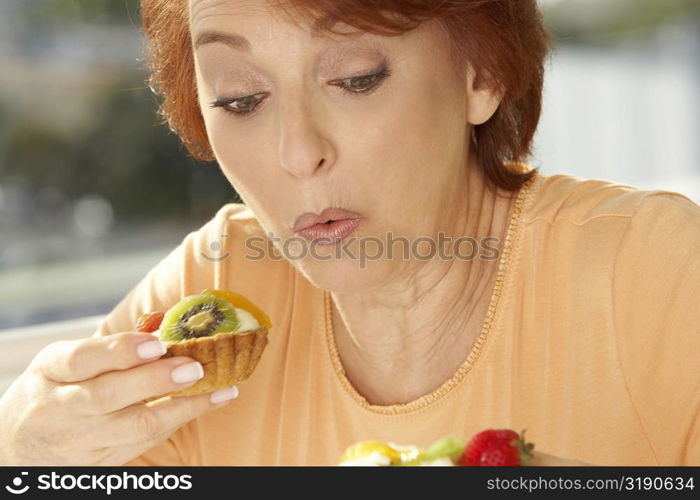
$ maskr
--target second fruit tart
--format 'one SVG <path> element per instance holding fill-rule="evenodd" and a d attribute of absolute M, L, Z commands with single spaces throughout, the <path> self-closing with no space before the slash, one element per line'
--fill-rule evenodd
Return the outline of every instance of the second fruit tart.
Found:
<path fill-rule="evenodd" d="M 272 325 L 268 316 L 243 295 L 231 291 L 208 289 L 199 294 L 185 297 L 163 314 L 151 313 L 143 315 L 139 318 L 137 330 L 154 332 L 166 345 L 168 351 L 161 357 L 188 356 L 200 362 L 204 370 L 204 377 L 194 384 L 169 395 L 182 396 L 199 394 L 229 387 L 247 379 L 254 371 L 268 342 L 267 334 Z"/>

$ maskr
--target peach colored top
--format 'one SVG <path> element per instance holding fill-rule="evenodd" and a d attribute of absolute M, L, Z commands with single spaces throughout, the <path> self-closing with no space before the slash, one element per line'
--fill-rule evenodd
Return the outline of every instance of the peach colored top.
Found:
<path fill-rule="evenodd" d="M 346 446 L 366 438 L 424 446 L 445 435 L 468 437 L 486 428 L 526 429 L 537 450 L 598 465 L 700 465 L 700 207 L 681 194 L 662 190 L 646 191 L 604 180 L 538 173 L 519 193 L 500 259 L 496 282 L 480 337 L 458 371 L 438 389 L 406 404 L 380 406 L 368 404 L 346 378 L 334 344 L 329 293 L 310 284 L 287 260 L 246 260 L 245 238 L 266 235 L 250 210 L 242 204 L 227 204 L 200 230 L 191 233 L 130 292 L 108 316 L 95 335 L 134 330 L 135 319 L 143 312 L 165 310 L 183 296 L 214 287 L 242 292 L 270 315 L 273 325 L 268 346 L 254 374 L 239 386 L 240 398 L 179 428 L 169 439 L 125 465 L 335 464 Z M 222 244 L 217 252 L 212 251 L 212 241 Z"/>

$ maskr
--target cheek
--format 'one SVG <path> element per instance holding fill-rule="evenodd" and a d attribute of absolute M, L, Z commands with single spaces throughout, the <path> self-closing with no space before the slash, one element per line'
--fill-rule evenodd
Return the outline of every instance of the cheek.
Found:
<path fill-rule="evenodd" d="M 214 109 L 210 107 L 210 103 L 215 97 L 203 80 L 201 69 L 197 66 L 196 75 L 200 109 L 204 122 L 210 144 L 223 173 L 244 200 L 267 195 L 265 192 L 269 183 L 265 181 L 268 175 L 263 166 L 269 165 L 269 161 L 262 157 L 270 149 L 260 142 L 261 138 L 254 127 L 220 109 Z"/>
<path fill-rule="evenodd" d="M 261 141 L 250 128 L 242 127 L 235 124 L 236 117 L 228 115 L 220 109 L 208 109 L 203 111 L 208 137 L 216 158 L 224 174 L 242 196 L 244 192 L 255 193 L 261 189 L 265 189 L 268 184 L 267 180 L 272 174 L 266 170 L 265 165 L 270 165 L 270 159 L 265 156 L 269 149 Z"/>
<path fill-rule="evenodd" d="M 442 163 L 463 147 L 464 141 L 464 133 L 466 129 L 466 110 L 461 96 L 453 83 L 448 84 L 438 75 L 434 75 L 427 70 L 412 73 L 410 77 L 402 78 L 399 83 L 393 83 L 379 99 L 379 109 L 362 120 L 361 135 L 355 140 L 364 147 L 367 153 L 398 172 L 403 179 L 405 172 L 421 167 L 422 172 L 427 167 Z M 424 62 L 426 68 L 431 67 Z"/>
<path fill-rule="evenodd" d="M 269 147 L 261 146 L 259 141 L 249 132 L 239 133 L 240 127 L 234 127 L 230 122 L 237 118 L 224 115 L 223 117 L 211 116 L 205 119 L 211 144 L 222 172 L 244 202 L 257 216 L 265 230 L 284 235 L 287 229 L 279 225 L 278 215 L 284 213 L 284 205 L 290 201 L 284 196 L 292 196 L 289 191 L 279 190 L 279 172 L 274 171 L 274 163 L 269 156 Z"/>
<path fill-rule="evenodd" d="M 447 187 L 455 182 L 455 172 L 463 158 L 466 130 L 466 114 L 461 97 L 455 88 L 445 89 L 437 77 L 422 78 L 413 78 L 400 88 L 392 87 L 391 93 L 387 93 L 380 112 L 371 119 L 365 119 L 362 129 L 362 136 L 355 135 L 358 146 L 363 148 L 367 158 L 371 158 L 365 181 L 367 186 L 375 186 L 384 193 L 382 204 L 391 204 L 389 212 L 418 215 L 430 207 L 437 207 L 436 201 L 447 191 Z"/>

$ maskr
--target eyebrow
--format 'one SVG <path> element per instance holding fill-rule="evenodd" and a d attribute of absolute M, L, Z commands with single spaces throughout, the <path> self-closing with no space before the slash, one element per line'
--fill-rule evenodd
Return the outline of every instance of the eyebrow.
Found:
<path fill-rule="evenodd" d="M 217 31 L 206 31 L 197 35 L 194 44 L 195 50 L 201 46 L 209 44 L 221 43 L 234 49 L 249 53 L 252 46 L 248 39 L 240 35 L 233 33 L 224 33 Z M 331 16 L 327 15 L 315 20 L 311 29 L 311 34 L 312 38 L 320 38 L 328 27 L 333 24 Z"/>
<path fill-rule="evenodd" d="M 243 36 L 231 33 L 230 34 L 211 31 L 200 33 L 197 37 L 194 44 L 195 49 L 207 44 L 221 43 L 234 49 L 243 51 L 244 52 L 250 52 L 251 48 L 250 42 Z"/>

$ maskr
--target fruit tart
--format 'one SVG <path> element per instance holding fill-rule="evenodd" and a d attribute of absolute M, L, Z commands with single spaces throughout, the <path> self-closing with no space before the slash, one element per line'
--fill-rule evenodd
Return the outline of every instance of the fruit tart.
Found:
<path fill-rule="evenodd" d="M 345 450 L 340 460 L 340 465 L 379 466 L 551 466 L 590 465 L 580 461 L 564 459 L 543 452 L 535 452 L 533 443 L 526 442 L 524 429 L 520 434 L 510 429 L 487 429 L 473 436 L 468 442 L 460 438 L 446 437 L 423 449 L 416 446 L 406 446 L 376 441 L 364 441 L 354 444 Z"/>
<path fill-rule="evenodd" d="M 268 331 L 272 326 L 268 316 L 243 295 L 227 290 L 206 289 L 201 294 L 186 296 L 165 312 L 148 313 L 141 316 L 137 323 L 137 330 L 152 333 L 166 344 L 167 352 L 161 357 L 188 356 L 201 363 L 205 375 L 195 384 L 171 393 L 170 396 L 184 396 L 204 393 L 232 386 L 248 378 L 256 367 L 268 342 Z"/>

